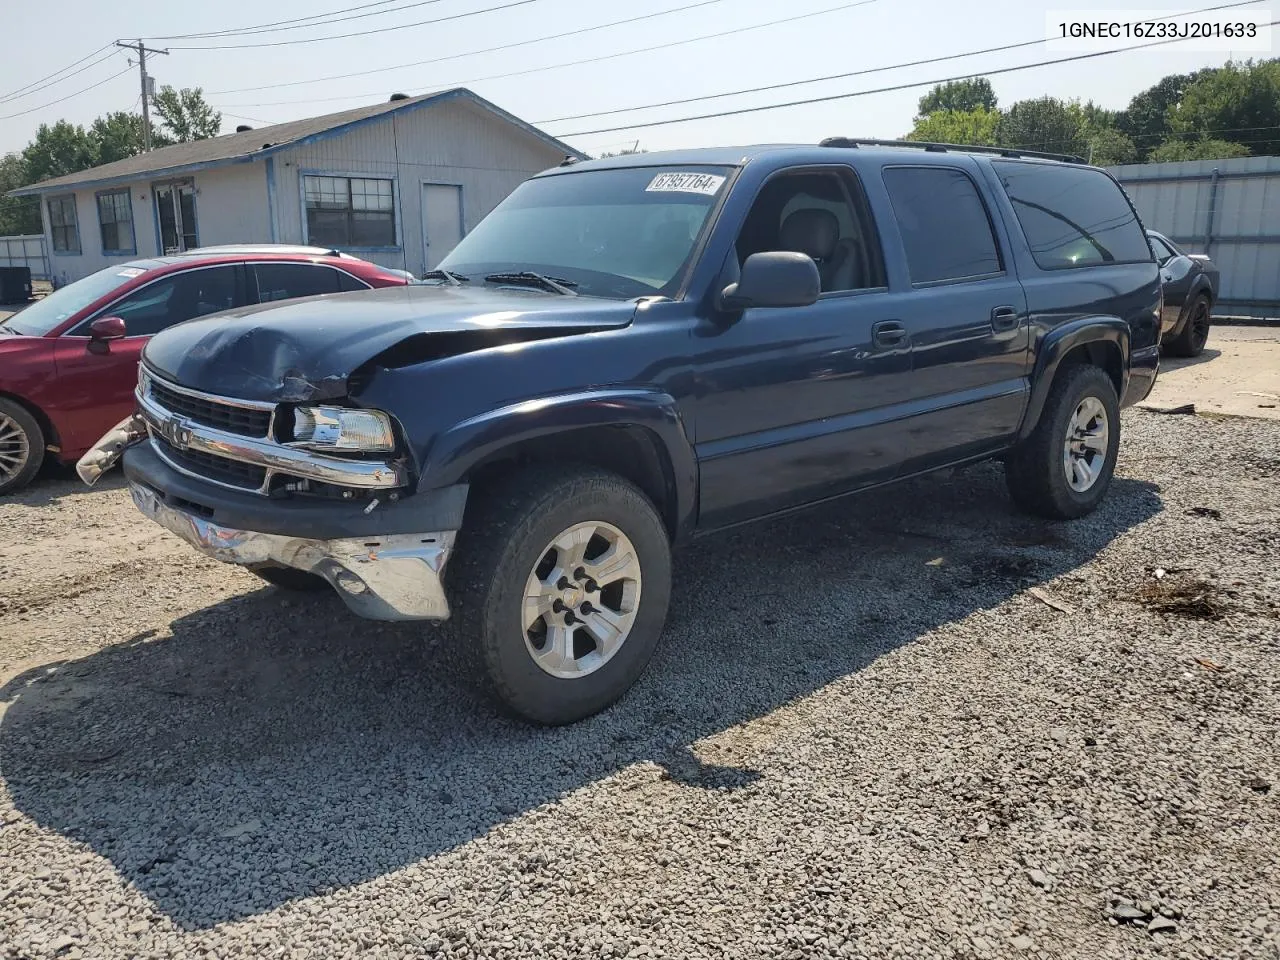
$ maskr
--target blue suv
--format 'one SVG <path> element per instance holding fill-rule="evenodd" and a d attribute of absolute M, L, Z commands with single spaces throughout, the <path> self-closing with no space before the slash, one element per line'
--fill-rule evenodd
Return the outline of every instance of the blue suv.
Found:
<path fill-rule="evenodd" d="M 1003 459 L 1015 503 L 1054 520 L 1076 518 L 1096 508 L 1112 482 L 1123 407 L 1145 398 L 1158 374 L 1161 278 L 1137 213 L 1113 177 L 1074 158 L 933 144 L 834 139 L 819 145 L 743 147 L 628 156 L 565 164 L 527 181 L 471 230 L 424 284 L 249 306 L 168 329 L 145 347 L 135 413 L 81 462 L 88 480 L 121 456 L 137 507 L 211 557 L 246 566 L 283 588 L 332 588 L 364 618 L 453 620 L 482 651 L 494 691 L 516 713 L 540 723 L 569 723 L 608 706 L 638 680 L 659 640 L 669 604 L 672 547 L 687 537 L 984 458 Z"/>

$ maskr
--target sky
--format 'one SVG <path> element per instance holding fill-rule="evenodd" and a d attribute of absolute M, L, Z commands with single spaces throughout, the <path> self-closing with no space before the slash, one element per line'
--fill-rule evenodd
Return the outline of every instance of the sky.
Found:
<path fill-rule="evenodd" d="M 380 102 L 396 91 L 412 95 L 462 85 L 590 154 L 638 145 L 646 149 L 769 142 L 813 142 L 832 135 L 897 138 L 909 131 L 923 87 L 776 110 L 599 133 L 604 128 L 939 79 L 1070 55 L 1041 46 L 679 105 L 577 119 L 563 118 L 936 58 L 1045 36 L 1047 12 L 1061 9 L 1106 11 L 1112 4 L 1090 0 L 968 0 L 789 0 L 783 3 L 758 0 L 387 0 L 367 10 L 351 10 L 371 0 L 280 0 L 269 4 L 247 0 L 186 4 L 163 0 L 59 0 L 54 8 L 17 0 L 5 9 L 6 34 L 31 41 L 6 44 L 0 63 L 0 153 L 22 149 L 40 124 L 64 119 L 85 125 L 104 112 L 139 108 L 139 72 L 128 69 L 128 52 L 103 50 L 85 61 L 90 68 L 38 92 L 11 94 L 120 38 L 142 39 L 171 53 L 147 58 L 157 84 L 204 88 L 208 100 L 222 111 L 224 133 L 242 123 L 258 126 Z M 1077 97 L 1115 110 L 1167 74 L 1223 64 L 1232 53 L 1178 51 L 1177 44 L 991 77 L 1001 105 L 1036 96 Z M 359 18 L 338 24 L 223 38 L 163 39 L 183 34 L 226 30 L 344 11 Z M 273 43 L 368 30 L 382 31 L 368 36 L 244 49 L 178 49 L 229 43 Z M 281 87 L 276 85 L 425 61 L 434 62 L 361 76 Z M 1223 1 L 1211 0 L 1160 6 L 1128 0 L 1127 9 L 1198 9 Z M 592 27 L 665 11 L 677 11 L 595 31 Z M 457 17 L 501 4 L 507 9 Z M 474 51 L 512 44 L 521 45 L 486 53 Z M 611 58 L 572 66 L 572 60 Z M 1273 0 L 1257 7 L 1275 12 Z"/>

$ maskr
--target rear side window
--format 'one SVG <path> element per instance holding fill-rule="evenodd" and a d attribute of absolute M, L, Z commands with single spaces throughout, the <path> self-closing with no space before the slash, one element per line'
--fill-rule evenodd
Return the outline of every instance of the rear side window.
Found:
<path fill-rule="evenodd" d="M 1153 253 L 1137 216 L 1117 183 L 1101 171 L 1067 165 L 997 161 L 992 164 L 1008 195 L 1035 260 L 1042 270 L 1149 261 Z"/>
<path fill-rule="evenodd" d="M 883 172 L 884 182 L 889 193 L 907 257 L 911 283 L 917 284 L 974 278 L 999 273 L 1002 269 L 996 242 L 986 209 L 974 183 L 962 170 L 945 167 L 888 167 Z"/>
<path fill-rule="evenodd" d="M 302 263 L 279 262 L 275 263 L 261 263 L 254 266 L 257 279 L 260 302 L 266 302 L 339 292 L 339 272 L 323 265 Z"/>
<path fill-rule="evenodd" d="M 341 291 L 346 292 L 369 289 L 369 285 L 363 281 L 358 279 L 351 275 L 341 271 L 337 271 L 339 287 Z"/>

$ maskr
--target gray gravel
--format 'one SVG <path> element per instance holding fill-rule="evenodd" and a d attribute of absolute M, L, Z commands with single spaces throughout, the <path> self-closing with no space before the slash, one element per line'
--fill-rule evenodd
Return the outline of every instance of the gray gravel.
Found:
<path fill-rule="evenodd" d="M 438 630 L 354 621 L 335 598 L 291 599 L 240 571 L 196 559 L 173 538 L 137 518 L 119 486 L 87 492 L 68 481 L 46 482 L 0 508 L 0 956 L 19 957 L 1028 957 L 1280 957 L 1280 574 L 1280 423 L 1126 413 L 1121 475 L 1101 512 L 1075 524 L 1045 525 L 1012 512 L 996 468 L 986 465 L 696 544 L 680 557 L 670 626 L 646 680 L 615 709 L 567 730 L 532 730 L 496 715 L 461 651 Z"/>

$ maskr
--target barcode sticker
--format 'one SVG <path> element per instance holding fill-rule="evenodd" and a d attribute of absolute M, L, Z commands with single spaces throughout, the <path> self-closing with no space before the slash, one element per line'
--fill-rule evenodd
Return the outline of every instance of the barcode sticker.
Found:
<path fill-rule="evenodd" d="M 693 193 L 711 196 L 716 194 L 726 178 L 721 175 L 693 173 L 663 173 L 654 177 L 646 188 L 646 192 L 672 192 Z"/>

